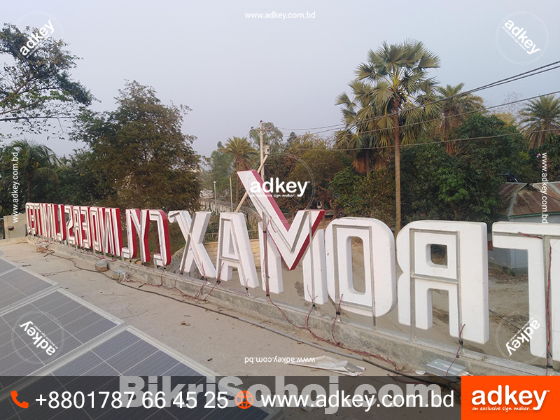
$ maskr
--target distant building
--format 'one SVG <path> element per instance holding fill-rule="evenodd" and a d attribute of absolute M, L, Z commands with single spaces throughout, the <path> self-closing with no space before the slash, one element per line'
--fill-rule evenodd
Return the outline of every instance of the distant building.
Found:
<path fill-rule="evenodd" d="M 498 210 L 498 221 L 533 223 L 542 223 L 544 213 L 548 223 L 560 223 L 560 181 L 546 182 L 546 210 L 543 214 L 543 183 L 522 183 L 510 182 L 503 184 L 499 191 L 501 200 Z M 489 263 L 497 266 L 511 269 L 518 272 L 527 272 L 528 260 L 526 251 L 500 248 L 491 249 L 491 234 L 489 240 L 490 244 Z"/>

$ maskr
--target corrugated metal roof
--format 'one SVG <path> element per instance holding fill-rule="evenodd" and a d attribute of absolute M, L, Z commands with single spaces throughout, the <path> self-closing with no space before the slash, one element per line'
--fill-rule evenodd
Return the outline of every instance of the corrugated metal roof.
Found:
<path fill-rule="evenodd" d="M 543 213 L 542 198 L 545 193 L 547 197 L 547 208 L 544 213 L 560 213 L 560 182 L 556 181 L 555 182 L 539 183 L 506 183 L 501 186 L 499 192 L 502 201 L 498 207 L 498 214 L 510 217 L 539 214 Z"/>

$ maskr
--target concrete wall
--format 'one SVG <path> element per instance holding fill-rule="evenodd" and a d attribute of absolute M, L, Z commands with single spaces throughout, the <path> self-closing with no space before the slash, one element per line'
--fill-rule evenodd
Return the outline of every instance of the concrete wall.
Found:
<path fill-rule="evenodd" d="M 4 216 L 4 238 L 0 238 L 1 239 L 9 239 L 25 237 L 26 235 L 26 215 L 24 214 L 13 216 Z"/>

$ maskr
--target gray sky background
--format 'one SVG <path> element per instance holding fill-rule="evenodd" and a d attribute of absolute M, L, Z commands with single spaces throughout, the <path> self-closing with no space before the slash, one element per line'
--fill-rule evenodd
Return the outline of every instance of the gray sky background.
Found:
<path fill-rule="evenodd" d="M 358 64 L 365 60 L 368 50 L 380 47 L 383 41 L 397 43 L 409 38 L 420 40 L 441 58 L 441 68 L 431 72 L 442 85 L 465 82 L 465 89 L 470 89 L 541 66 L 560 59 L 560 4 L 557 0 L 539 1 L 492 0 L 460 2 L 447 0 L 382 2 L 374 1 L 98 1 L 3 1 L 1 12 L 2 21 L 17 24 L 20 29 L 27 25 L 41 27 L 50 19 L 55 29 L 54 37 L 66 40 L 72 53 L 82 58 L 72 74 L 102 102 L 93 104 L 93 110 L 115 110 L 115 98 L 127 79 L 154 87 L 159 98 L 165 103 L 183 104 L 192 108 L 184 123 L 183 132 L 198 137 L 193 146 L 198 153 L 208 156 L 219 142 L 233 136 L 246 136 L 251 126 L 256 126 L 260 120 L 274 122 L 287 136 L 292 129 L 334 125 L 341 122 L 340 109 L 334 105 L 336 96 L 346 90 Z M 501 104 L 510 92 L 516 92 L 522 98 L 560 90 L 560 69 L 478 93 L 491 105 Z M 530 39 L 539 47 L 547 45 L 546 50 L 534 54 L 535 60 L 527 64 L 528 56 L 501 27 L 508 16 L 523 11 L 528 13 L 512 15 L 511 20 L 525 28 Z M 67 154 L 80 145 L 74 142 L 50 138 L 45 135 L 27 137 L 48 145 L 58 154 Z M 315 19 L 248 19 L 244 13 L 315 13 Z M 0 131 L 10 132 L 6 122 Z"/>

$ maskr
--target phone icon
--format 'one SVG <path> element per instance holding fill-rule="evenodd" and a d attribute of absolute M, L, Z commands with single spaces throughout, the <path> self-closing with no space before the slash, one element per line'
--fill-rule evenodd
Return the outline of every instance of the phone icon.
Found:
<path fill-rule="evenodd" d="M 22 408 L 27 409 L 29 405 L 29 403 L 24 401 L 23 402 L 19 402 L 17 398 L 18 396 L 18 392 L 14 390 L 15 391 L 11 391 L 11 396 L 14 403 L 18 406 Z"/>

